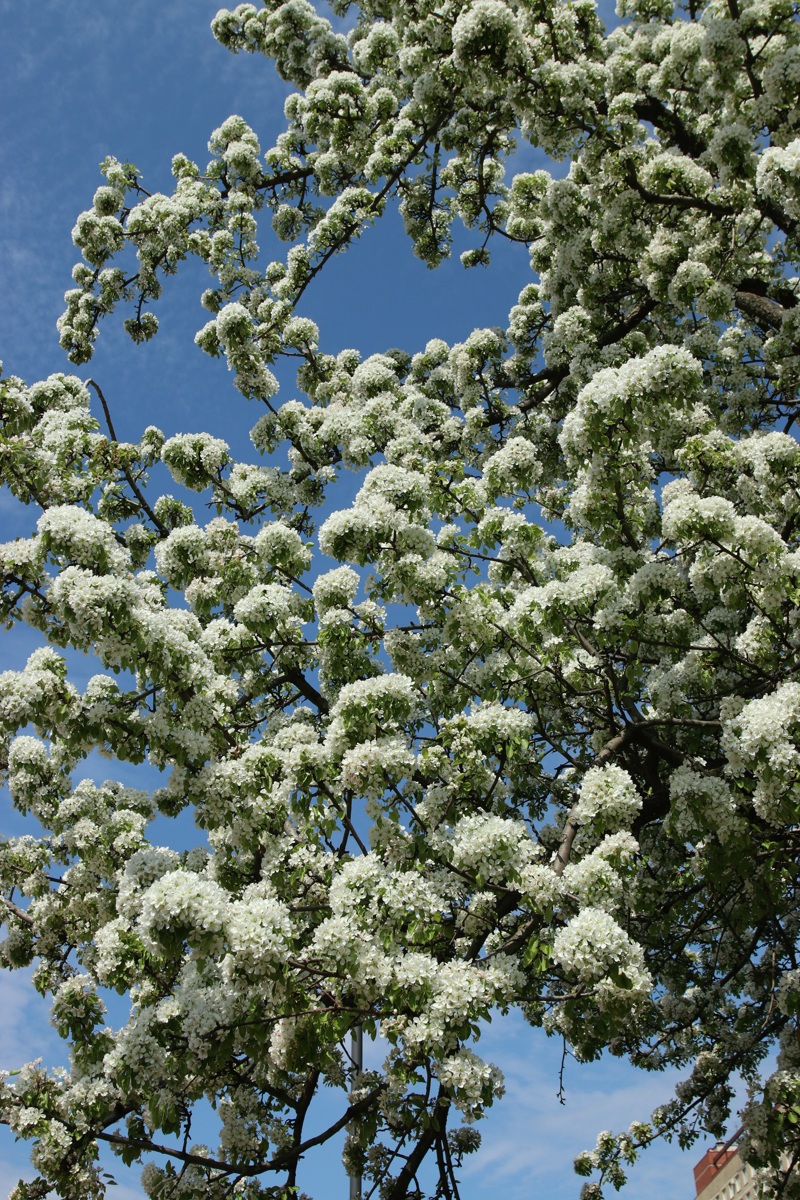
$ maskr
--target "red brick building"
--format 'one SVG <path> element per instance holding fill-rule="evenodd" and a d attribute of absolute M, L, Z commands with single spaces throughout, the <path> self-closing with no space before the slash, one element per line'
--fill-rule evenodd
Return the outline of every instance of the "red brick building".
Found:
<path fill-rule="evenodd" d="M 736 1142 L 737 1134 L 726 1143 L 721 1142 L 706 1152 L 694 1168 L 696 1200 L 757 1200 L 758 1188 L 753 1168 L 742 1162 L 737 1151 Z"/>

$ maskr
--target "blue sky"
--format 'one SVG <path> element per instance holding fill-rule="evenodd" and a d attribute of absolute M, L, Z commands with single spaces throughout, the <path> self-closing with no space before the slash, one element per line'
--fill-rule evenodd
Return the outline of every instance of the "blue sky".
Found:
<path fill-rule="evenodd" d="M 109 153 L 137 164 L 150 191 L 169 189 L 171 156 L 179 150 L 204 164 L 209 133 L 234 111 L 249 120 L 267 149 L 282 126 L 282 106 L 288 90 L 264 59 L 230 55 L 215 43 L 208 28 L 218 0 L 106 0 L 101 4 L 83 0 L 0 0 L 4 47 L 0 95 L 0 351 L 5 370 L 31 382 L 68 367 L 54 327 L 76 257 L 69 231 L 100 182 L 98 163 Z M 501 1191 L 506 1200 L 576 1198 L 580 1183 L 571 1171 L 571 1158 L 604 1128 L 622 1129 L 668 1097 L 672 1080 L 643 1074 L 613 1060 L 583 1068 L 569 1062 L 565 1105 L 557 1100 L 560 1046 L 514 1017 L 491 1025 L 481 1047 L 506 1073 L 508 1094 L 483 1125 L 483 1150 L 464 1170 L 463 1200 L 485 1200 Z M 396 214 L 391 214 L 347 255 L 332 261 L 307 295 L 303 310 L 320 324 L 323 350 L 355 346 L 365 355 L 397 346 L 413 352 L 432 337 L 460 341 L 477 326 L 501 324 L 529 275 L 526 253 L 500 246 L 492 270 L 465 272 L 456 259 L 432 274 L 413 257 Z M 172 433 L 204 429 L 229 441 L 240 454 L 251 457 L 247 434 L 257 414 L 233 389 L 225 365 L 206 358 L 193 344 L 193 334 L 207 319 L 198 301 L 205 273 L 191 266 L 170 282 L 159 308 L 162 332 L 146 347 L 132 348 L 117 322 L 105 324 L 93 364 L 77 373 L 98 379 L 110 402 L 119 436 L 135 438 L 148 422 Z M 46 1006 L 19 975 L 0 975 L 0 1043 L 11 1066 L 37 1055 L 57 1063 L 61 1049 L 47 1022 Z M 656 1147 L 633 1172 L 626 1195 L 661 1200 L 693 1195 L 692 1166 L 703 1151 Z M 0 1183 L 11 1187 L 25 1167 L 26 1150 L 0 1127 Z M 0 494 L 1 539 L 30 532 L 34 517 Z M 115 1162 L 113 1200 L 139 1200 L 138 1173 Z M 2 668 L 21 666 L 34 642 L 19 630 L 3 644 Z M 334 1156 L 318 1196 L 347 1196 L 347 1185 Z M 294 389 L 290 373 L 282 374 L 285 396 Z M 304 1182 L 313 1191 L 317 1169 Z M 6 814 L 0 828 L 12 831 Z M 525 166 L 537 158 L 527 150 Z"/>

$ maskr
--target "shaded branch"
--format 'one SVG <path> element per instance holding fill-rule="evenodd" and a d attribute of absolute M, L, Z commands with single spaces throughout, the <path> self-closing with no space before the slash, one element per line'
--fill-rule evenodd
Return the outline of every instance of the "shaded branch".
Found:
<path fill-rule="evenodd" d="M 593 765 L 601 767 L 627 745 L 641 740 L 653 751 L 674 765 L 680 765 L 685 759 L 681 752 L 649 734 L 648 730 L 651 725 L 672 724 L 671 720 L 630 723 L 618 734 L 608 740 L 595 757 Z M 570 860 L 574 842 L 581 825 L 576 819 L 577 803 L 571 808 L 564 825 L 560 842 L 550 864 L 551 868 L 557 876 L 561 876 Z M 537 914 L 523 923 L 511 937 L 488 956 L 513 953 L 524 945 L 532 934 L 540 927 L 541 917 Z M 648 811 L 646 815 L 642 813 L 634 824 L 634 830 L 661 814 Z M 717 725 L 717 722 L 684 721 L 676 720 L 673 724 L 700 725 Z M 476 955 L 486 938 L 481 936 L 479 945 L 474 944 Z"/>
<path fill-rule="evenodd" d="M 344 1128 L 347 1124 L 367 1111 L 375 1102 L 387 1085 L 381 1083 L 360 1100 L 350 1106 L 338 1120 L 321 1133 L 276 1155 L 267 1165 L 266 1169 L 281 1169 L 310 1149 L 328 1140 Z"/>
<path fill-rule="evenodd" d="M 657 303 L 654 298 L 649 296 L 633 308 L 625 317 L 597 337 L 596 344 L 599 348 L 604 348 L 617 342 L 631 332 L 652 312 Z M 527 381 L 528 386 L 541 381 L 545 385 L 520 401 L 518 407 L 521 412 L 527 412 L 555 389 L 570 373 L 569 365 L 560 367 L 546 368 Z"/>
<path fill-rule="evenodd" d="M 436 1118 L 436 1113 L 441 1109 L 443 1122 L 450 1103 L 440 1088 L 439 1096 L 428 1127 L 423 1133 L 394 1182 L 387 1194 L 386 1200 L 405 1200 L 409 1193 L 409 1189 L 422 1162 L 441 1132 L 439 1122 Z"/>
<path fill-rule="evenodd" d="M 356 1103 L 349 1106 L 342 1117 L 321 1133 L 301 1143 L 281 1151 L 271 1159 L 251 1164 L 234 1164 L 156 1143 L 148 1139 L 131 1138 L 126 1135 L 102 1131 L 92 1134 L 98 1139 L 113 1145 L 129 1147 L 147 1153 L 161 1154 L 189 1165 L 196 1165 L 228 1175 L 251 1178 L 269 1171 L 278 1171 L 289 1167 L 306 1151 L 328 1140 L 372 1105 L 386 1085 L 381 1084 Z"/>

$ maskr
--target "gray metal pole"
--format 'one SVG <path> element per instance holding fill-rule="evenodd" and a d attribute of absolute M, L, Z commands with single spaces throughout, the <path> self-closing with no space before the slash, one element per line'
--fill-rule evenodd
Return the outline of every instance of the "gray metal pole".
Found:
<path fill-rule="evenodd" d="M 352 1071 L 354 1075 L 360 1073 L 363 1069 L 363 1031 L 360 1023 L 352 1028 L 350 1038 L 350 1054 L 352 1065 Z M 349 1200 L 362 1200 L 362 1178 L 360 1174 L 351 1174 L 349 1178 Z"/>

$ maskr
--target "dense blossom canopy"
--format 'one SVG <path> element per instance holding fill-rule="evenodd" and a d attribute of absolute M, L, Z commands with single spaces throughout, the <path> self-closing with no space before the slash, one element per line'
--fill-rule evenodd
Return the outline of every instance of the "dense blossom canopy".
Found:
<path fill-rule="evenodd" d="M 0 843 L 7 968 L 29 966 L 71 1051 L 69 1071 L 31 1064 L 1 1084 L 4 1121 L 32 1143 L 37 1179 L 14 1196 L 99 1197 L 98 1143 L 144 1165 L 143 1188 L 152 1199 L 292 1196 L 299 1160 L 346 1128 L 346 1168 L 382 1200 L 421 1195 L 430 1158 L 436 1197 L 456 1197 L 459 1163 L 480 1142 L 475 1121 L 504 1090 L 500 1071 L 479 1057 L 479 1022 L 515 1007 L 588 1060 L 608 1049 L 645 1069 L 685 1068 L 677 1094 L 625 1133 L 606 1133 L 576 1164 L 594 1198 L 652 1138 L 724 1132 L 737 1070 L 751 1087 L 741 1151 L 786 1197 L 800 1197 L 800 1173 L 778 1171 L 781 1150 L 800 1163 L 800 896 L 800 681 L 800 447 L 796 435 L 800 355 L 800 25 L 793 0 L 620 0 L 621 25 L 607 34 L 589 0 L 336 0 L 334 26 L 304 0 L 222 9 L 212 31 L 227 49 L 265 54 L 292 85 L 284 132 L 267 152 L 236 115 L 212 134 L 207 168 L 176 156 L 172 194 L 148 194 L 132 165 L 108 158 L 93 203 L 72 232 L 82 255 L 59 329 L 72 363 L 87 364 L 103 317 L 120 310 L 134 342 L 154 336 L 161 288 L 191 255 L 211 269 L 199 347 L 227 361 L 238 389 L 255 407 L 254 462 L 236 462 L 226 442 L 198 431 L 169 437 L 149 426 L 136 444 L 117 440 L 101 382 L 60 373 L 30 386 L 11 375 L 0 386 L 2 483 L 41 514 L 31 536 L 2 545 L 3 615 L 45 635 L 24 669 L 0 675 L 3 756 L 14 804 L 39 820 L 43 833 Z M 413 354 L 327 354 L 316 324 L 296 311 L 321 269 L 397 201 L 415 253 L 433 268 L 449 254 L 454 220 L 472 232 L 465 267 L 486 267 L 496 237 L 517 243 L 525 284 L 504 328 L 478 329 L 459 345 L 433 340 Z M 94 750 L 125 763 L 152 762 L 165 780 L 154 792 L 71 777 Z M 190 807 L 199 833 L 188 851 L 159 844 L 150 823 Z M 359 1027 L 386 1047 L 381 1069 L 357 1070 L 348 1039 Z M 521 141 L 571 165 L 512 175 L 508 168 Z M 217 1108 L 219 1144 L 192 1144 L 192 1110 L 210 1100 Z M 71 684 L 63 647 L 91 651 L 99 667 L 82 692 Z M 296 357 L 301 398 L 281 399 L 272 367 L 280 355 Z M 339 1090 L 339 1114 L 323 1133 L 309 1115 L 324 1084 Z M 129 1017 L 114 1029 L 103 1022 L 108 988 L 130 997 Z M 264 268 L 257 242 L 270 224 L 287 251 Z M 335 484 L 348 471 L 361 476 L 355 500 L 341 508 Z M 176 494 L 156 495 L 148 471 L 168 467 Z M 218 513 L 197 519 L 191 492 Z"/>

